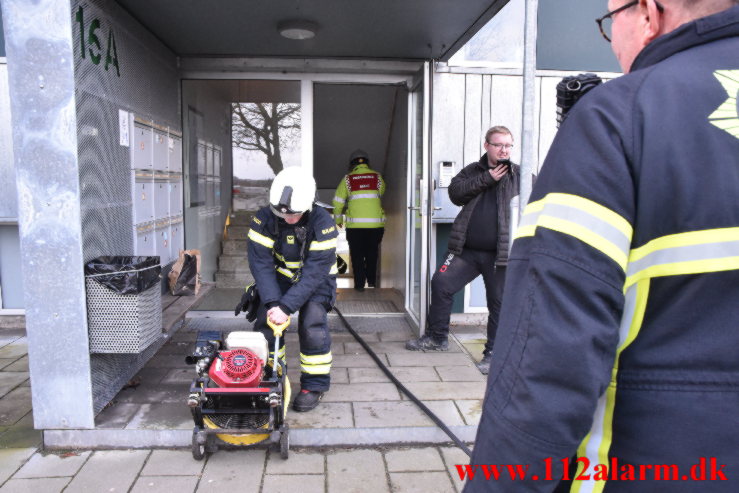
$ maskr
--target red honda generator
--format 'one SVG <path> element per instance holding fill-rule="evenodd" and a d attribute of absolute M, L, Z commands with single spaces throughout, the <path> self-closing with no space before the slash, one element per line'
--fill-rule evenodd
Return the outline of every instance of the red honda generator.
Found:
<path fill-rule="evenodd" d="M 267 440 L 279 447 L 281 457 L 287 460 L 289 448 L 289 430 L 285 418 L 290 396 L 290 389 L 285 362 L 279 357 L 276 364 L 270 359 L 266 340 L 262 332 L 231 332 L 225 339 L 220 331 L 199 331 L 193 353 L 186 357 L 186 362 L 195 366 L 197 376 L 191 384 L 188 402 L 195 425 L 192 438 L 192 453 L 195 460 L 202 460 L 206 453 L 216 452 L 219 443 L 234 445 L 252 445 Z M 280 336 L 275 341 L 274 354 L 278 354 Z"/>

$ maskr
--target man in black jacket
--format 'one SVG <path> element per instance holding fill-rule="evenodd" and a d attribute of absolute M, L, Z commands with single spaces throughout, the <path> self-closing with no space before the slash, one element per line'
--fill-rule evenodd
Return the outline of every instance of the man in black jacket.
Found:
<path fill-rule="evenodd" d="M 432 281 L 432 296 L 426 332 L 419 338 L 406 342 L 406 349 L 444 351 L 448 350 L 449 325 L 454 295 L 482 273 L 485 286 L 488 310 L 487 337 L 482 361 L 477 365 L 482 373 L 488 373 L 497 328 L 508 254 L 510 211 L 511 200 L 519 193 L 519 167 L 509 161 L 510 153 L 513 146 L 513 138 L 510 130 L 503 126 L 494 126 L 486 132 L 484 146 L 486 152 L 479 160 L 468 165 L 453 178 L 448 190 L 451 201 L 462 208 L 453 224 L 445 260 L 434 275 Z"/>

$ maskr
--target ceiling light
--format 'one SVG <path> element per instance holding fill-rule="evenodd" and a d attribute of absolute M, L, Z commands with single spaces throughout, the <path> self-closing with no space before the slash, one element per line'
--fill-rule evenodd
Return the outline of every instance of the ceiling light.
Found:
<path fill-rule="evenodd" d="M 310 39 L 314 37 L 318 28 L 317 24 L 313 22 L 305 20 L 292 20 L 288 21 L 284 21 L 279 23 L 277 27 L 280 34 L 282 36 L 289 39 L 302 40 Z"/>

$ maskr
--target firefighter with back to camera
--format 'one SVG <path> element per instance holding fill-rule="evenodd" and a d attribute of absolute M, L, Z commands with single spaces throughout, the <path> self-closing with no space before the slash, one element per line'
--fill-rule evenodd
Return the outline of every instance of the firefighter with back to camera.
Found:
<path fill-rule="evenodd" d="M 600 2 L 607 13 L 597 20 L 625 74 L 590 91 L 574 107 L 558 131 L 519 224 L 510 258 L 498 336 L 471 464 L 526 464 L 525 478 L 487 481 L 482 473 L 466 483 L 464 493 L 552 492 L 562 478 L 559 491 L 611 493 L 739 492 L 739 324 L 739 66 L 739 2 L 732 0 L 613 0 Z M 577 472 L 563 470 L 566 462 L 579 465 Z"/>
<path fill-rule="evenodd" d="M 365 281 L 370 288 L 377 287 L 377 267 L 380 245 L 384 234 L 385 216 L 380 199 L 385 191 L 385 183 L 379 172 L 370 169 L 368 153 L 358 148 L 350 156 L 349 173 L 345 175 L 337 187 L 333 201 L 334 217 L 338 226 L 346 226 L 346 236 L 349 247 L 354 279 L 354 290 L 364 291 Z"/>
<path fill-rule="evenodd" d="M 255 329 L 265 334 L 270 348 L 274 349 L 274 334 L 266 323 L 268 317 L 274 325 L 281 325 L 299 309 L 298 330 L 300 344 L 301 390 L 294 400 L 293 409 L 297 411 L 308 411 L 316 407 L 325 392 L 329 390 L 332 358 L 330 349 L 331 341 L 327 323 L 327 312 L 331 310 L 336 296 L 336 251 L 337 235 L 336 226 L 330 214 L 322 208 L 314 206 L 316 184 L 311 174 L 297 167 L 283 169 L 275 178 L 270 189 L 269 199 L 270 205 L 259 210 L 253 218 L 247 241 L 249 266 L 256 283 L 261 301 L 258 308 Z M 278 357 L 284 358 L 285 350 L 283 337 Z"/>

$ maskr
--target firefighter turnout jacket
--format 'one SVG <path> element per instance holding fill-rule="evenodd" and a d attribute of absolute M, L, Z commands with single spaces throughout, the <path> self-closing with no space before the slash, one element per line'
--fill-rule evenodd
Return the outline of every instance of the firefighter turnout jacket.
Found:
<path fill-rule="evenodd" d="M 257 212 L 252 221 L 247 243 L 249 267 L 256 283 L 263 306 L 257 320 L 257 325 L 265 324 L 267 307 L 278 306 L 288 315 L 301 310 L 298 330 L 300 338 L 301 388 L 309 390 L 324 391 L 328 390 L 331 362 L 330 337 L 325 315 L 335 302 L 337 269 L 336 260 L 337 229 L 331 216 L 324 208 L 317 207 L 306 213 L 296 225 L 290 225 L 273 214 L 268 206 Z M 271 331 L 266 331 L 264 327 L 254 327 L 266 334 L 272 351 Z M 278 355 L 284 357 L 284 346 Z"/>
<path fill-rule="evenodd" d="M 506 482 L 486 480 L 481 469 L 466 486 L 464 492 L 552 491 L 556 483 L 546 480 L 549 459 L 551 478 L 562 478 L 562 461 L 578 454 L 581 474 L 572 474 L 571 492 L 739 491 L 739 149 L 739 6 L 683 25 L 646 46 L 637 57 L 630 73 L 592 90 L 574 107 L 556 136 L 519 225 L 509 262 L 502 312 L 472 464 L 527 465 L 526 479 Z M 705 471 L 705 482 L 691 481 L 694 465 L 709 464 L 714 457 L 714 471 Z M 646 480 L 661 472 L 670 482 L 639 481 L 639 466 L 649 466 Z"/>
<path fill-rule="evenodd" d="M 385 219 L 384 211 L 381 204 L 381 198 L 385 191 L 385 183 L 381 175 L 366 164 L 358 164 L 344 178 L 337 187 L 333 201 L 334 217 L 338 225 L 342 225 L 343 220 L 342 215 L 346 215 L 346 228 L 379 228 L 384 227 Z"/>

